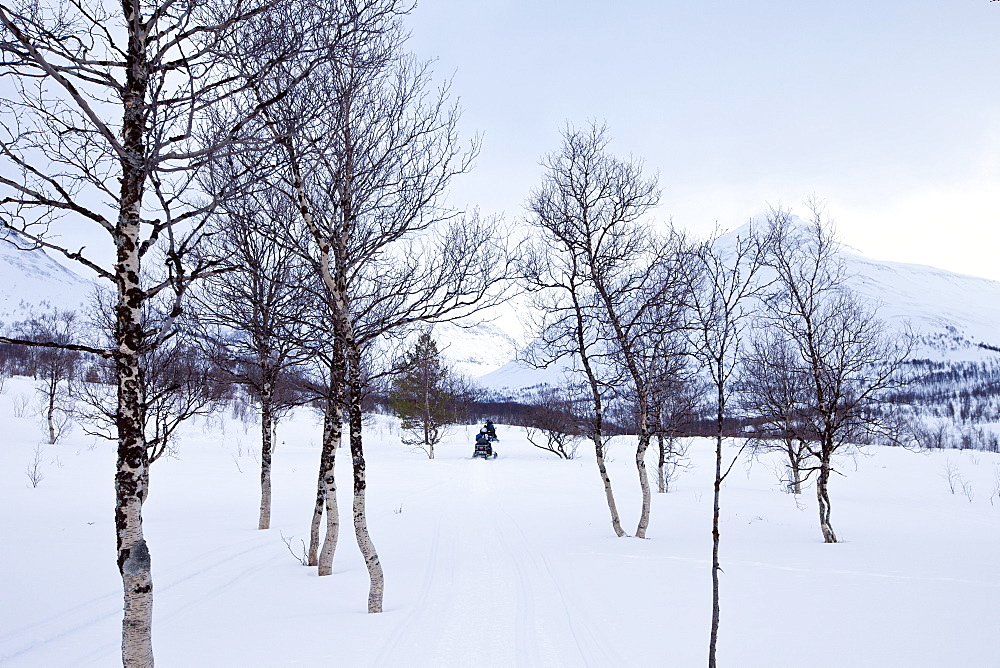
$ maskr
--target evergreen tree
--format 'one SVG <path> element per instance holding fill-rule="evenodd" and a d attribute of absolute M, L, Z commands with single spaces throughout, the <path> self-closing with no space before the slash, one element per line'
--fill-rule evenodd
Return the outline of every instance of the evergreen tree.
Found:
<path fill-rule="evenodd" d="M 443 436 L 444 428 L 458 420 L 458 393 L 454 391 L 454 379 L 449 368 L 445 367 L 436 343 L 432 337 L 430 331 L 424 331 L 418 338 L 414 348 L 405 354 L 403 371 L 394 378 L 390 394 L 390 407 L 401 419 L 401 425 L 404 431 L 402 442 L 406 445 L 422 449 L 430 459 L 434 459 L 434 449 Z"/>

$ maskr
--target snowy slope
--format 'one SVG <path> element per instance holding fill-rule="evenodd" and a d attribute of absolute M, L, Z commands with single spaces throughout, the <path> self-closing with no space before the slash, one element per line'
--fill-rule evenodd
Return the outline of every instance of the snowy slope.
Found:
<path fill-rule="evenodd" d="M 592 449 L 581 446 L 579 459 L 564 462 L 529 446 L 521 430 L 500 426 L 499 460 L 470 460 L 472 428 L 455 428 L 431 460 L 402 446 L 393 420 L 374 415 L 366 427 L 368 523 L 386 575 L 385 612 L 366 615 L 367 573 L 350 528 L 350 458 L 337 458 L 342 526 L 332 576 L 321 578 L 292 557 L 282 539 L 297 551 L 310 530 L 321 429 L 311 413 L 303 410 L 279 427 L 273 470 L 272 530 L 258 532 L 259 436 L 225 416 L 186 425 L 178 455 L 153 464 L 143 526 L 150 546 L 155 590 L 153 647 L 158 665 L 248 668 L 310 665 L 439 667 L 520 666 L 704 666 L 711 616 L 712 445 L 693 441 L 691 468 L 680 475 L 671 493 L 654 495 L 648 540 L 614 537 Z M 722 503 L 720 665 L 750 668 L 999 666 L 1000 573 L 997 567 L 1000 455 L 870 448 L 869 456 L 842 460 L 831 488 L 836 529 L 846 543 L 822 544 L 810 487 L 796 505 L 771 471 L 777 460 L 737 466 L 724 488 Z M 14 378 L 0 397 L 0 415 L 8 435 L 0 454 L 0 559 L 7 577 L 0 579 L 0 664 L 9 668 L 119 665 L 122 592 L 114 557 L 114 447 L 76 433 L 60 445 L 40 445 L 42 482 L 32 489 L 25 474 L 42 430 L 34 417 L 11 416 L 17 397 L 33 392 L 28 379 Z M 609 444 L 609 470 L 625 528 L 634 531 L 640 501 L 632 439 L 617 437 Z M 976 491 L 971 499 L 950 492 L 942 473 L 950 465 Z"/>
<path fill-rule="evenodd" d="M 927 266 L 874 260 L 852 253 L 845 253 L 844 258 L 852 275 L 851 286 L 860 293 L 881 304 L 880 312 L 883 317 L 895 323 L 911 322 L 916 333 L 926 341 L 924 353 L 937 358 L 977 359 L 985 353 L 980 343 L 1000 348 L 1000 282 L 946 271 Z"/>
<path fill-rule="evenodd" d="M 474 322 L 467 325 L 463 324 L 443 323 L 434 326 L 433 335 L 438 343 L 443 356 L 459 373 L 474 378 L 492 372 L 517 355 L 518 345 L 516 340 L 495 322 Z"/>
<path fill-rule="evenodd" d="M 94 287 L 92 282 L 70 271 L 40 250 L 28 251 L 18 250 L 10 241 L 0 238 L 0 321 L 6 324 L 23 319 L 33 310 L 52 308 L 77 310 L 86 308 Z"/>
<path fill-rule="evenodd" d="M 977 360 L 998 355 L 977 344 L 1000 347 L 1000 282 L 954 273 L 926 266 L 875 260 L 847 248 L 843 255 L 852 278 L 851 285 L 861 294 L 881 304 L 882 315 L 902 328 L 908 321 L 922 338 L 919 356 L 943 360 Z M 524 301 L 516 298 L 508 304 L 490 309 L 460 324 L 437 324 L 435 334 L 446 358 L 462 373 L 478 379 L 482 385 L 504 395 L 515 396 L 522 390 L 542 383 L 555 384 L 563 377 L 563 369 L 538 371 L 514 360 L 530 338 Z M 0 320 L 7 323 L 23 318 L 34 307 L 85 308 L 93 288 L 92 282 L 71 272 L 41 251 L 19 252 L 9 243 L 0 241 Z M 723 245 L 746 229 L 741 227 L 719 240 Z"/>
<path fill-rule="evenodd" d="M 474 315 L 453 323 L 442 323 L 434 325 L 432 334 L 444 358 L 458 372 L 470 378 L 477 378 L 497 370 L 515 358 L 526 342 L 525 338 L 526 326 L 522 321 L 525 309 L 522 297 L 515 296 L 505 303 L 485 309 Z"/>
<path fill-rule="evenodd" d="M 987 358 L 1000 358 L 1000 353 L 984 348 L 980 344 L 1000 349 L 1000 281 L 968 276 L 926 266 L 871 259 L 845 246 L 842 253 L 849 277 L 849 286 L 879 307 L 879 314 L 902 332 L 908 325 L 918 337 L 919 344 L 914 356 L 943 361 L 978 361 Z M 511 397 L 522 396 L 526 390 L 540 383 L 557 383 L 562 376 L 561 371 L 540 371 L 532 369 L 517 361 L 512 361 L 502 368 L 479 378 L 478 382 L 499 394 Z M 746 225 L 720 237 L 717 242 L 723 251 L 732 245 L 736 236 L 747 233 Z"/>

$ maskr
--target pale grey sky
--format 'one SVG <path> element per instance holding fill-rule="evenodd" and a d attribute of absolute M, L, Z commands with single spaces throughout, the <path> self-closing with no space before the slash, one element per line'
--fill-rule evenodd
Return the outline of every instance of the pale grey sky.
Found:
<path fill-rule="evenodd" d="M 463 131 L 483 134 L 483 149 L 475 170 L 455 182 L 451 201 L 518 220 L 528 191 L 540 181 L 540 156 L 559 147 L 559 130 L 568 122 L 607 121 L 615 153 L 643 158 L 651 171 L 658 171 L 664 194 L 658 216 L 703 235 L 717 223 L 728 229 L 778 203 L 803 211 L 802 201 L 812 193 L 826 200 L 843 240 L 873 257 L 926 264 L 1000 280 L 1000 4 L 984 0 L 843 0 L 834 3 L 809 0 L 729 1 L 622 0 L 615 2 L 552 0 L 421 0 L 408 23 L 412 33 L 410 48 L 421 57 L 438 59 L 435 69 L 440 78 L 453 76 L 453 92 L 464 106 Z"/>

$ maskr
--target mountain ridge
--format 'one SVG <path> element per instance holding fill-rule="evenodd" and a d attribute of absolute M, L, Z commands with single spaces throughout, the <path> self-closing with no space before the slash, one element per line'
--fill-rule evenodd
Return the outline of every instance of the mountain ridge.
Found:
<path fill-rule="evenodd" d="M 918 338 L 917 357 L 940 361 L 975 362 L 1000 358 L 1000 281 L 953 272 L 928 265 L 873 259 L 847 246 L 840 252 L 849 273 L 847 284 L 867 299 L 879 304 L 880 315 L 900 331 L 911 325 Z M 517 354 L 533 338 L 523 320 L 527 307 L 522 299 L 517 298 L 479 317 L 462 322 L 437 324 L 433 330 L 445 357 L 459 372 L 474 378 L 487 389 L 510 397 L 523 394 L 528 388 L 557 383 L 569 367 L 562 366 L 538 371 L 517 361 Z M 87 310 L 96 281 L 77 275 L 40 249 L 18 250 L 10 237 L 0 241 L 0 320 L 7 324 L 28 317 L 32 311 L 44 308 Z M 745 225 L 719 238 L 723 244 L 747 229 Z"/>
<path fill-rule="evenodd" d="M 847 270 L 846 284 L 864 298 L 878 306 L 879 315 L 897 332 L 912 331 L 916 338 L 916 349 L 913 358 L 952 363 L 976 363 L 1000 359 L 1000 281 L 950 271 L 927 265 L 870 258 L 854 248 L 841 244 L 839 254 Z M 567 366 L 538 370 L 514 359 L 496 370 L 479 377 L 477 381 L 500 397 L 510 399 L 522 399 L 539 386 L 557 384 L 568 370 Z M 762 224 L 753 221 L 721 235 L 715 243 L 724 248 L 752 227 L 763 228 Z"/>

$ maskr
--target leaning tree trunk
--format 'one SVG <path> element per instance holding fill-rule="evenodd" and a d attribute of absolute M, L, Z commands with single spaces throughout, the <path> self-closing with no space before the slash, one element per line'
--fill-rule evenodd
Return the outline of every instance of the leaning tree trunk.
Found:
<path fill-rule="evenodd" d="M 598 469 L 603 482 L 614 531 L 618 537 L 624 537 L 625 533 L 622 527 L 619 515 L 613 493 L 610 479 L 605 463 L 603 435 L 598 431 L 596 431 L 590 436 L 595 446 L 595 451 Z"/>
<path fill-rule="evenodd" d="M 307 566 L 317 566 L 318 560 L 320 537 L 326 503 L 327 485 L 327 476 L 333 476 L 337 444 L 334 439 L 334 424 L 333 404 L 328 396 L 325 403 L 321 455 L 319 464 L 315 503 L 310 532 L 310 541 L 307 557 Z M 335 478 L 331 483 L 335 491 Z"/>
<path fill-rule="evenodd" d="M 820 463 L 820 467 L 816 485 L 819 513 L 820 527 L 823 534 L 825 543 L 837 543 L 838 539 L 832 527 L 831 520 L 831 506 L 828 491 L 828 486 L 831 469 L 830 466 L 830 458 L 824 453 Z"/>
<path fill-rule="evenodd" d="M 259 523 L 258 529 L 262 530 L 269 529 L 271 512 L 271 473 L 273 446 L 273 405 L 274 383 L 272 379 L 265 374 L 261 394 L 261 434 L 262 438 L 261 455 L 261 470 L 260 474 L 261 492 Z"/>
<path fill-rule="evenodd" d="M 342 440 L 342 410 L 340 397 L 328 397 L 324 420 L 323 447 L 320 466 L 319 482 L 320 486 L 317 492 L 317 506 L 318 514 L 314 513 L 312 534 L 310 546 L 310 565 L 318 565 L 318 575 L 323 576 L 332 574 L 333 560 L 339 536 L 339 512 L 335 474 L 335 457 Z M 315 550 L 318 543 L 319 524 L 325 507 L 326 518 L 326 533 L 321 552 L 317 560 Z M 339 378 L 337 384 L 343 381 Z"/>
<path fill-rule="evenodd" d="M 622 527 L 605 461 L 604 452 L 603 423 L 603 402 L 596 376 L 593 370 L 587 350 L 586 338 L 584 333 L 582 309 L 575 293 L 571 293 L 576 315 L 575 335 L 581 362 L 588 380 L 588 384 L 591 392 L 594 410 L 594 422 L 590 437 L 594 444 L 597 464 L 604 487 L 612 522 L 613 529 L 618 537 L 622 537 L 626 535 Z"/>
<path fill-rule="evenodd" d="M 370 588 L 368 600 L 368 613 L 381 613 L 384 589 L 384 574 L 375 547 L 371 539 L 367 524 L 365 500 L 366 486 L 366 465 L 363 452 L 362 435 L 362 410 L 361 399 L 363 387 L 360 369 L 360 352 L 355 349 L 349 351 L 349 361 L 348 365 L 349 381 L 348 385 L 350 442 L 353 468 L 353 520 L 357 542 L 367 567 L 370 578 Z"/>
<path fill-rule="evenodd" d="M 613 529 L 618 537 L 624 537 L 625 533 L 621 525 L 620 517 L 618 513 L 610 479 L 606 466 L 604 451 L 605 444 L 603 434 L 603 415 L 601 399 L 595 383 L 589 373 L 589 361 L 585 359 L 584 365 L 590 377 L 595 401 L 595 418 L 594 427 L 590 437 L 594 444 L 598 470 L 602 480 L 611 517 Z"/>
<path fill-rule="evenodd" d="M 651 505 L 651 492 L 645 462 L 645 457 L 651 438 L 649 431 L 647 418 L 644 414 L 641 418 L 640 433 L 636 453 L 636 463 L 642 495 L 642 504 L 640 517 L 635 534 L 637 538 L 644 539 L 648 527 Z"/>

